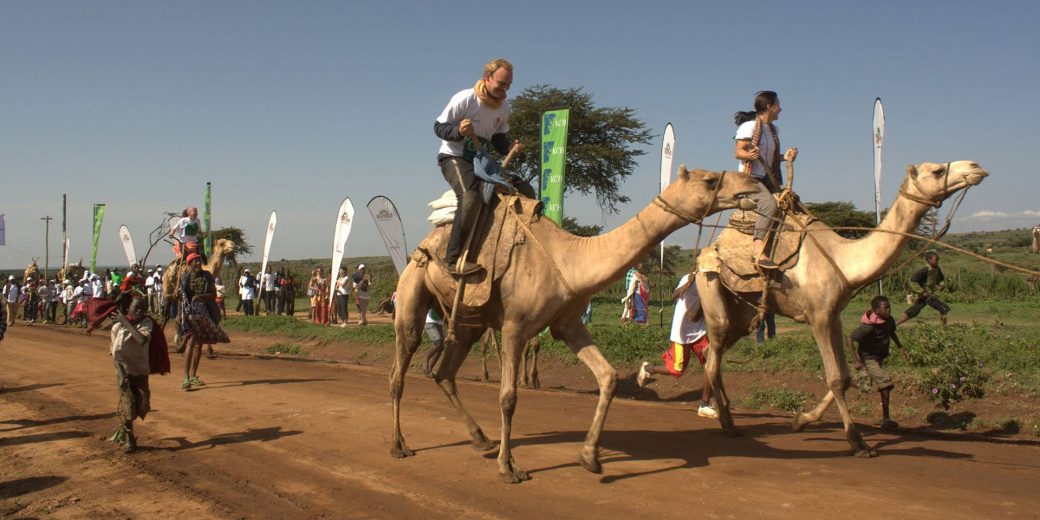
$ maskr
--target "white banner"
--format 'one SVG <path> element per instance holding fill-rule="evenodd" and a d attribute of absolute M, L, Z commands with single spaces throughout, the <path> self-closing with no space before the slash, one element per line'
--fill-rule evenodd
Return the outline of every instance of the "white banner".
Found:
<path fill-rule="evenodd" d="M 130 231 L 126 225 L 121 225 L 118 230 L 118 234 L 124 250 L 129 267 L 137 263 L 135 248 Z"/>
<path fill-rule="evenodd" d="M 884 134 L 884 116 L 881 99 L 877 97 L 874 104 L 873 123 L 873 140 L 875 191 L 875 201 L 876 217 L 878 224 L 880 221 L 880 214 L 881 200 L 880 196 L 882 169 L 882 150 Z"/>
<path fill-rule="evenodd" d="M 367 205 L 368 209 L 376 224 L 378 230 L 399 275 L 403 272 L 407 264 L 407 255 L 408 251 L 402 221 L 396 207 L 389 198 L 380 195 L 372 198 Z"/>
<path fill-rule="evenodd" d="M 331 270 L 328 277 L 329 297 L 328 301 L 330 310 L 334 308 L 335 297 L 335 287 L 339 269 L 345 252 L 345 245 L 350 233 L 353 219 L 354 219 L 354 209 L 348 196 L 341 204 L 337 213 L 335 227 Z"/>
<path fill-rule="evenodd" d="M 662 192 L 669 186 L 671 179 L 671 175 L 674 156 L 675 139 L 673 127 L 669 122 L 665 129 L 662 150 L 660 177 L 660 191 Z M 660 247 L 660 266 L 663 272 L 664 254 L 664 241 L 662 240 Z"/>
<path fill-rule="evenodd" d="M 263 253 L 261 267 L 258 279 L 260 283 L 261 294 L 265 288 L 266 284 L 263 283 L 263 278 L 267 271 L 266 272 L 273 237 L 277 223 L 276 211 L 272 211 L 269 220 L 267 228 Z"/>

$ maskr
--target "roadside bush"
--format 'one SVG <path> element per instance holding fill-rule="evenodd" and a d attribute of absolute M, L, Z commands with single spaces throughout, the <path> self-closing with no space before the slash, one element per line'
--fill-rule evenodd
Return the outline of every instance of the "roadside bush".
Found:
<path fill-rule="evenodd" d="M 927 394 L 938 407 L 948 410 L 951 404 L 967 398 L 981 398 L 984 393 L 984 385 L 987 377 L 984 371 L 985 365 L 978 353 L 981 337 L 971 334 L 968 326 L 961 324 L 952 324 L 948 326 L 933 326 L 925 324 L 919 324 L 900 337 L 910 353 L 910 366 L 924 370 L 920 371 L 919 390 Z"/>
<path fill-rule="evenodd" d="M 792 412 L 800 412 L 804 410 L 804 404 L 806 400 L 816 399 L 813 395 L 807 392 L 798 391 L 781 388 L 769 388 L 765 389 L 756 389 L 744 399 L 741 402 L 741 407 L 746 409 L 757 410 L 771 408 Z"/>
<path fill-rule="evenodd" d="M 266 352 L 272 354 L 284 354 L 298 356 L 307 356 L 309 353 L 300 346 L 290 343 L 275 343 L 265 349 Z"/>

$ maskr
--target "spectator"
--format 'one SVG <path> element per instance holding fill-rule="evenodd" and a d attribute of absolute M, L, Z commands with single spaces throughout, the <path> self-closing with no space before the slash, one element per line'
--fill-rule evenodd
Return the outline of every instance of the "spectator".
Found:
<path fill-rule="evenodd" d="M 4 302 L 7 308 L 7 317 L 6 324 L 13 327 L 18 314 L 18 306 L 21 292 L 21 288 L 15 280 L 15 276 L 11 275 L 3 289 Z"/>
<path fill-rule="evenodd" d="M 329 324 L 328 310 L 329 304 L 328 300 L 329 294 L 329 284 L 324 274 L 323 268 L 317 266 L 310 281 L 308 291 L 311 295 L 311 311 L 312 321 L 317 324 L 325 325 Z"/>
<path fill-rule="evenodd" d="M 280 297 L 282 304 L 281 308 L 284 313 L 289 316 L 293 316 L 295 311 L 295 280 L 290 271 L 286 270 L 280 283 L 281 286 Z"/>
<path fill-rule="evenodd" d="M 49 280 L 46 285 L 42 287 L 41 291 L 42 295 L 42 300 L 44 308 L 44 323 L 49 323 L 54 324 L 56 320 L 57 305 L 59 298 L 59 290 L 55 285 L 53 280 Z"/>
<path fill-rule="evenodd" d="M 367 325 L 367 310 L 370 298 L 370 294 L 371 276 L 365 263 L 361 263 L 351 278 L 355 295 L 355 301 L 359 316 L 358 324 L 362 326 Z"/>
<path fill-rule="evenodd" d="M 263 291 L 262 299 L 264 304 L 265 315 L 272 315 L 275 311 L 275 303 L 277 295 L 277 280 L 272 270 L 272 266 L 268 265 L 265 272 L 261 276 L 262 291 Z"/>
<path fill-rule="evenodd" d="M 335 318 L 340 323 L 340 327 L 345 328 L 347 325 L 347 321 L 349 316 L 348 309 L 348 301 L 351 290 L 351 279 L 346 267 L 340 267 L 338 273 L 336 280 L 335 291 L 335 305 L 336 313 Z"/>
<path fill-rule="evenodd" d="M 255 279 L 248 268 L 245 268 L 239 282 L 241 302 L 244 315 L 249 316 L 254 315 L 254 301 L 256 288 L 257 284 Z"/>

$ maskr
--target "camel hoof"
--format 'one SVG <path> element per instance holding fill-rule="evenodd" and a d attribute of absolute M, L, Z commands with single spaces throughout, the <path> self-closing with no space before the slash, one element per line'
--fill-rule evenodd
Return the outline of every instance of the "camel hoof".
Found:
<path fill-rule="evenodd" d="M 397 447 L 391 448 L 390 453 L 393 458 L 402 458 L 411 457 L 415 455 L 414 451 L 406 447 Z"/>
<path fill-rule="evenodd" d="M 741 437 L 743 436 L 742 432 L 734 428 L 723 428 L 723 434 L 725 437 L 734 438 Z"/>
<path fill-rule="evenodd" d="M 862 448 L 853 450 L 853 455 L 859 458 L 873 458 L 878 456 L 878 452 L 876 448 Z"/>
<path fill-rule="evenodd" d="M 602 466 L 595 454 L 591 455 L 583 452 L 579 457 L 580 465 L 588 471 L 595 474 L 598 474 L 602 472 Z"/>
<path fill-rule="evenodd" d="M 531 478 L 527 472 L 520 470 L 514 470 L 511 472 L 499 473 L 499 480 L 504 483 L 510 484 L 514 484 L 529 480 Z"/>
<path fill-rule="evenodd" d="M 804 428 L 809 422 L 808 420 L 804 420 L 802 416 L 798 414 L 794 419 L 791 425 L 792 431 L 797 432 L 801 432 Z"/>
<path fill-rule="evenodd" d="M 471 446 L 474 450 L 484 452 L 493 450 L 496 446 L 495 443 L 487 439 L 481 440 L 475 440 L 471 442 Z"/>
<path fill-rule="evenodd" d="M 530 388 L 535 389 L 539 389 L 540 387 L 540 381 L 536 378 L 535 378 L 531 381 L 530 386 Z"/>

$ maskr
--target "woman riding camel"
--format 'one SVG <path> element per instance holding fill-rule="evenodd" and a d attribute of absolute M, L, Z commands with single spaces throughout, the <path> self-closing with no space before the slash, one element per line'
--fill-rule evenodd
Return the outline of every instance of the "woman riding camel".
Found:
<path fill-rule="evenodd" d="M 761 184 L 761 190 L 756 199 L 758 217 L 754 225 L 753 260 L 762 269 L 776 269 L 777 265 L 770 259 L 765 251 L 766 236 L 773 219 L 779 218 L 780 213 L 772 194 L 780 191 L 782 187 L 780 164 L 781 160 L 794 161 L 798 152 L 797 148 L 789 148 L 781 159 L 780 152 L 780 145 L 776 126 L 772 123 L 779 118 L 781 107 L 777 94 L 772 91 L 761 91 L 755 94 L 754 111 L 735 112 L 734 121 L 738 127 L 735 137 L 735 156 L 740 162 L 738 170 L 749 174 Z"/>
<path fill-rule="evenodd" d="M 170 230 L 169 236 L 178 240 L 178 243 L 174 245 L 174 255 L 184 261 L 190 253 L 198 253 L 202 258 L 203 263 L 207 262 L 203 249 L 199 247 L 199 239 L 205 237 L 206 233 L 202 231 L 197 208 L 192 206 L 185 209 L 182 213 L 182 217 Z"/>

